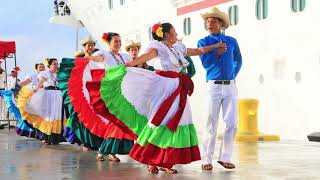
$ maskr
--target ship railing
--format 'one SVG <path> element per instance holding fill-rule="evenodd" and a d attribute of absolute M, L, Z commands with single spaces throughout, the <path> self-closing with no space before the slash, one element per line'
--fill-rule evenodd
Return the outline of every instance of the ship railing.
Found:
<path fill-rule="evenodd" d="M 59 16 L 69 16 L 71 15 L 71 11 L 67 5 L 67 1 L 65 0 L 54 0 L 54 15 Z"/>

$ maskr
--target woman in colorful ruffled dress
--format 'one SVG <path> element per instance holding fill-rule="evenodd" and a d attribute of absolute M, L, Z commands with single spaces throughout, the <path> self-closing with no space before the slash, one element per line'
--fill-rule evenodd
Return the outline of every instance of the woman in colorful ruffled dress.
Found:
<path fill-rule="evenodd" d="M 20 110 L 23 119 L 26 122 L 37 131 L 37 135 L 43 142 L 43 144 L 57 144 L 64 141 L 63 134 L 63 130 L 66 124 L 66 120 L 63 114 L 62 109 L 62 96 L 60 91 L 57 86 L 57 79 L 56 79 L 58 68 L 58 62 L 56 58 L 46 59 L 46 64 L 49 70 L 40 72 L 38 78 L 39 78 L 39 82 L 33 90 L 33 93 L 30 89 L 27 93 L 26 92 L 24 97 L 21 97 L 22 100 L 18 102 L 18 106 Z"/>
<path fill-rule="evenodd" d="M 94 108 L 93 104 L 96 104 L 97 97 L 100 97 L 100 93 L 99 89 L 94 89 L 97 91 L 88 91 L 86 81 L 90 85 L 93 81 L 97 81 L 101 82 L 102 77 L 99 72 L 104 72 L 105 67 L 115 66 L 129 62 L 131 59 L 129 55 L 119 52 L 121 47 L 121 38 L 119 34 L 115 33 L 104 33 L 103 40 L 110 46 L 110 51 L 98 51 L 91 57 L 102 61 L 99 63 L 91 62 L 81 59 L 77 59 L 69 80 L 69 93 L 70 99 L 75 111 L 78 113 L 78 117 L 82 124 L 93 134 L 102 138 L 102 140 L 97 157 L 98 161 L 104 161 L 104 155 L 108 155 L 109 161 L 114 161 L 119 162 L 120 160 L 115 154 L 128 154 L 133 146 L 133 136 L 123 131 L 112 123 L 110 121 L 110 115 L 107 110 L 101 110 L 104 108 Z"/>
<path fill-rule="evenodd" d="M 20 86 L 22 86 L 22 88 L 19 93 L 19 95 L 17 101 L 21 101 L 21 97 L 23 97 L 26 91 L 27 93 L 29 88 L 29 91 L 36 87 L 39 81 L 38 77 L 39 73 L 45 70 L 45 65 L 42 63 L 36 63 L 34 67 L 35 67 L 36 73 L 32 74 L 31 75 L 26 77 L 21 83 Z M 29 137 L 35 137 L 35 132 L 32 127 L 31 129 L 21 118 L 18 118 L 18 123 L 16 127 L 16 131 L 18 135 Z M 19 111 L 16 115 L 16 117 L 21 117 L 20 113 Z"/>
<path fill-rule="evenodd" d="M 126 64 L 129 67 L 122 66 L 107 68 L 103 79 L 101 83 L 101 97 L 109 111 L 132 131 L 138 138 L 129 155 L 135 160 L 148 165 L 148 170 L 152 173 L 158 173 L 158 166 L 162 170 L 168 173 L 177 173 L 177 170 L 171 168 L 176 164 L 187 164 L 200 159 L 200 155 L 196 130 L 193 124 L 191 112 L 187 96 L 192 94 L 193 90 L 193 84 L 191 79 L 184 74 L 178 72 L 184 72 L 189 63 L 184 57 L 202 54 L 206 53 L 215 48 L 226 46 L 223 43 L 195 49 L 187 48 L 181 43 L 177 43 L 177 34 L 174 27 L 170 23 L 154 24 L 152 34 L 155 41 L 150 44 L 145 54 Z M 132 67 L 152 59 L 156 69 L 163 70 L 154 72 Z"/>
<path fill-rule="evenodd" d="M 98 150 L 103 140 L 103 139 L 93 134 L 79 121 L 77 112 L 74 110 L 73 106 L 70 102 L 69 89 L 68 84 L 71 73 L 71 71 L 75 66 L 75 59 L 67 58 L 63 58 L 61 62 L 57 78 L 58 78 L 58 85 L 61 91 L 62 91 L 63 99 L 64 104 L 67 109 L 66 112 L 68 120 L 66 126 L 64 130 L 64 136 L 66 140 L 72 144 L 76 143 L 80 145 L 83 144 L 82 151 L 94 150 Z M 90 56 L 99 49 L 95 49 L 96 41 L 89 36 L 80 42 L 84 49 L 75 53 L 75 58 L 83 57 L 85 58 Z"/>

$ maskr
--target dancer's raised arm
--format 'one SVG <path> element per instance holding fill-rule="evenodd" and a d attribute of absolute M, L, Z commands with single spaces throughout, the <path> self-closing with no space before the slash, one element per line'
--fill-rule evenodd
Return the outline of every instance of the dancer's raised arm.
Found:
<path fill-rule="evenodd" d="M 150 49 L 149 51 L 142 55 L 138 57 L 132 61 L 125 64 L 128 67 L 132 67 L 137 65 L 148 61 L 158 56 L 158 53 L 156 49 Z"/>
<path fill-rule="evenodd" d="M 90 56 L 87 58 L 96 62 L 100 62 L 104 61 L 104 57 L 102 56 Z"/>

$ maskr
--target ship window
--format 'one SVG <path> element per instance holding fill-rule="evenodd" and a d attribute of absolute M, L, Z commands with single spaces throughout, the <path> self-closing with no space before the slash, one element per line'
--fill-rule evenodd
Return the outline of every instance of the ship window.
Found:
<path fill-rule="evenodd" d="M 183 30 L 185 35 L 190 35 L 191 33 L 191 18 L 189 17 L 187 18 L 185 18 L 183 22 L 183 28 L 184 26 Z"/>
<path fill-rule="evenodd" d="M 256 16 L 258 20 L 266 19 L 268 15 L 268 0 L 257 0 L 256 3 Z"/>
<path fill-rule="evenodd" d="M 232 25 L 237 25 L 239 20 L 238 6 L 236 5 L 234 5 L 228 8 L 230 9 L 228 11 L 230 23 Z"/>
<path fill-rule="evenodd" d="M 125 0 L 120 0 L 120 4 L 123 5 L 125 4 Z"/>
<path fill-rule="evenodd" d="M 113 0 L 108 0 L 109 9 L 111 9 L 109 10 L 113 9 Z"/>
<path fill-rule="evenodd" d="M 295 79 L 296 83 L 300 83 L 302 79 L 302 77 L 301 72 L 296 72 L 295 75 Z"/>
<path fill-rule="evenodd" d="M 152 27 L 149 27 L 148 32 L 149 36 L 149 40 L 152 41 L 153 40 L 152 31 Z"/>
<path fill-rule="evenodd" d="M 304 10 L 305 9 L 306 1 L 304 0 L 291 0 L 291 10 L 294 12 L 300 12 Z"/>
<path fill-rule="evenodd" d="M 258 80 L 259 78 L 259 83 L 262 84 L 264 83 L 264 78 L 263 74 L 260 74 Z"/>

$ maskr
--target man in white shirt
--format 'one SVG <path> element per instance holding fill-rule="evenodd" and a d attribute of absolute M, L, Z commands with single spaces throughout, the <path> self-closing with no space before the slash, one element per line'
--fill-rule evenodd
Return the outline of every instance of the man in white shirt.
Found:
<path fill-rule="evenodd" d="M 12 90 L 15 95 L 17 94 L 20 89 L 20 85 L 19 87 L 20 81 L 17 76 L 18 76 L 18 72 L 16 70 L 12 70 L 10 74 L 7 79 L 7 84 L 8 90 Z"/>

